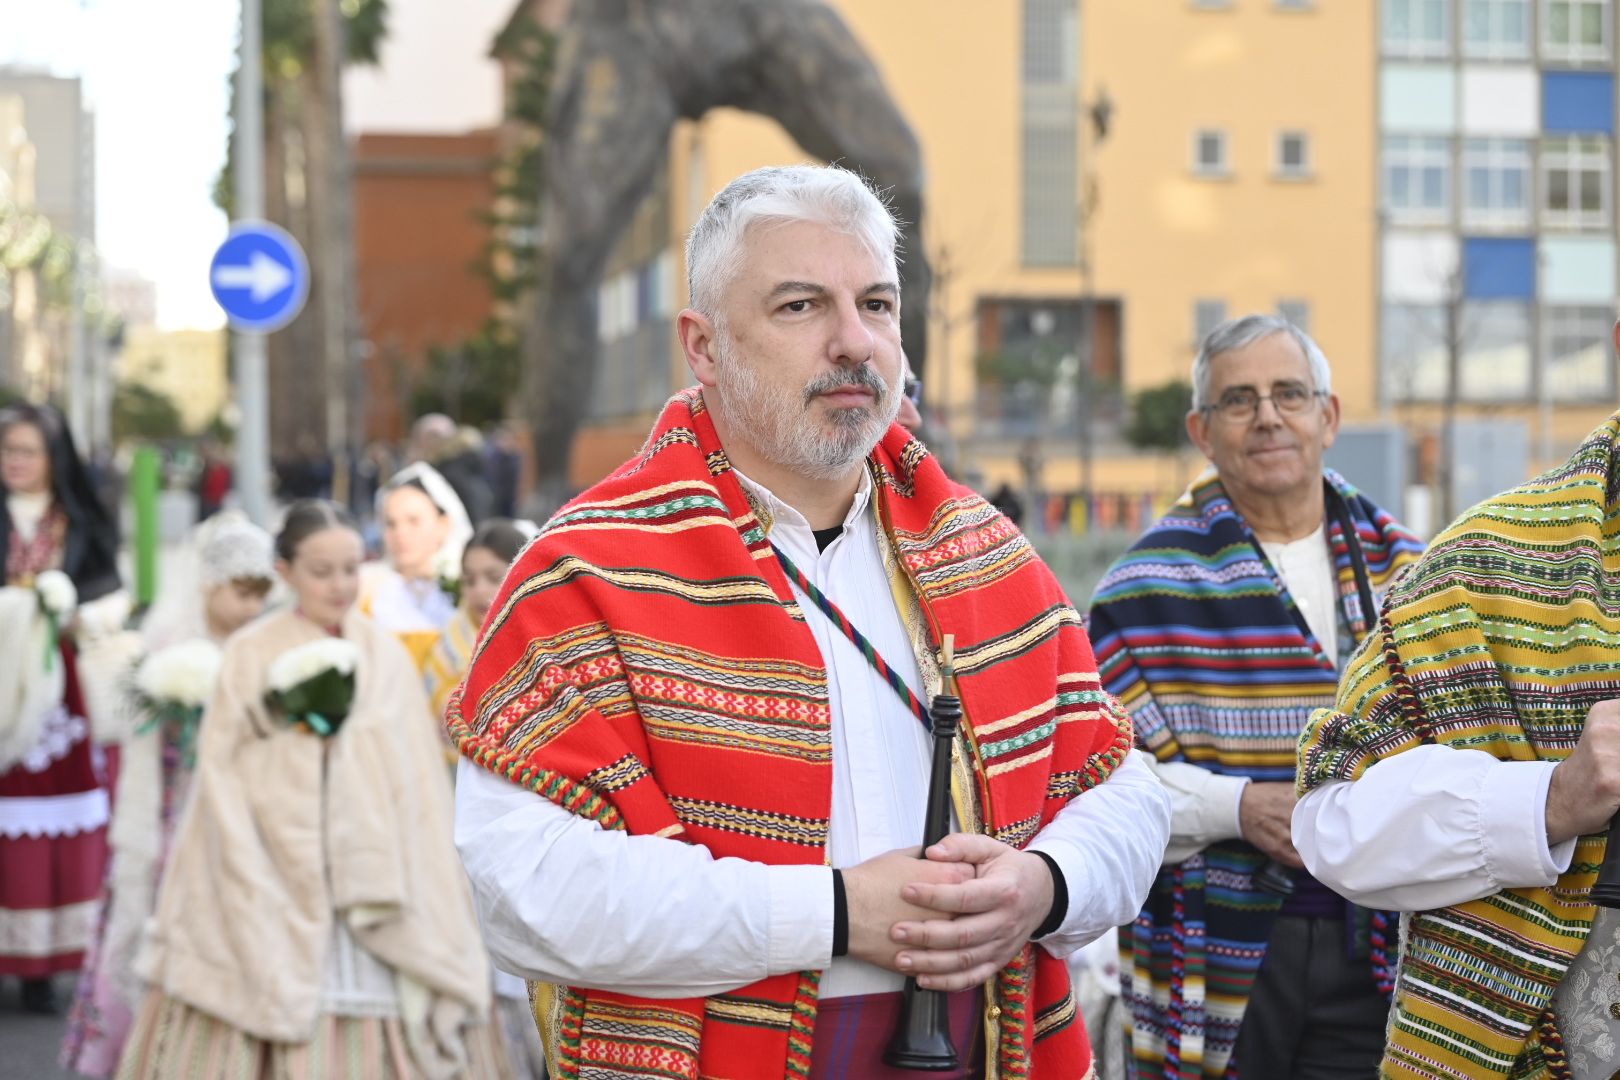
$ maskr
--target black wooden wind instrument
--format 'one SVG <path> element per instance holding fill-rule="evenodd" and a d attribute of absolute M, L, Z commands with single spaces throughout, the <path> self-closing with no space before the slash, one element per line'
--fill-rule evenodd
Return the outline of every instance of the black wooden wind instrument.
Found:
<path fill-rule="evenodd" d="M 884 1052 L 884 1062 L 892 1067 L 923 1071 L 947 1071 L 958 1067 L 958 1057 L 949 1031 L 948 994 L 920 988 L 912 976 L 905 983 L 903 1004 L 895 1032 Z M 955 694 L 953 658 L 954 637 L 946 634 L 942 644 L 943 692 L 933 698 L 929 711 L 933 740 L 933 753 L 924 824 L 923 850 L 945 838 L 951 827 L 951 771 L 952 749 L 962 714 L 961 701 Z"/>
<path fill-rule="evenodd" d="M 1620 908 L 1620 816 L 1616 816 L 1609 826 L 1607 847 L 1597 880 L 1591 891 L 1592 903 L 1609 908 Z"/>

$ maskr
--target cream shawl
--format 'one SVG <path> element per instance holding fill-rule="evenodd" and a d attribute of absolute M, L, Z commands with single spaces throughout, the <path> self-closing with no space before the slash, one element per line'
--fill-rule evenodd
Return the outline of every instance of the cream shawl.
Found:
<path fill-rule="evenodd" d="M 325 955 L 334 916 L 344 917 L 357 942 L 396 972 L 407 1035 L 416 1066 L 429 1078 L 450 1075 L 465 1065 L 464 1031 L 489 1016 L 489 974 L 463 870 L 453 848 L 451 799 L 438 739 L 420 679 L 396 638 L 353 611 L 341 630 L 361 651 L 355 704 L 342 730 L 328 741 L 292 728 L 263 706 L 267 669 L 276 655 L 323 635 L 322 629 L 290 611 L 262 618 L 228 640 L 218 688 L 202 724 L 196 773 L 139 964 L 139 974 L 158 989 L 261 1039 L 302 1043 L 314 1036 Z"/>

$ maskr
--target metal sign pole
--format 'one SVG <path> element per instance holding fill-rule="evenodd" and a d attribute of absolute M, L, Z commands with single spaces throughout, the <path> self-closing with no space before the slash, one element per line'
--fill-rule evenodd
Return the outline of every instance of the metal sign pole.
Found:
<path fill-rule="evenodd" d="M 236 470 L 234 482 L 247 516 L 266 529 L 271 525 L 269 466 L 267 359 L 266 338 L 262 332 L 235 331 L 236 393 L 240 422 L 236 435 Z M 236 114 L 234 178 L 237 220 L 258 220 L 264 214 L 261 11 L 261 0 L 242 0 L 241 54 L 235 98 Z"/>

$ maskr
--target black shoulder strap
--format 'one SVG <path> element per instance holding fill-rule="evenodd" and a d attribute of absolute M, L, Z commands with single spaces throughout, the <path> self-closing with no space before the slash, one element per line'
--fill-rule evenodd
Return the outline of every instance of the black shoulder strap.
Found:
<path fill-rule="evenodd" d="M 1363 617 L 1363 637 L 1370 635 L 1379 618 L 1379 614 L 1354 519 L 1347 502 L 1343 496 L 1331 483 L 1324 479 L 1325 496 L 1329 508 L 1338 524 L 1349 553 Z"/>

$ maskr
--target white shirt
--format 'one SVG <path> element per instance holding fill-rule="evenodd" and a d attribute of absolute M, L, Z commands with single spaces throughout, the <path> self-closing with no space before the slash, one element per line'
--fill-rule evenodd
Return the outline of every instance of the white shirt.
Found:
<path fill-rule="evenodd" d="M 820 994 L 826 998 L 900 989 L 902 977 L 848 957 L 832 959 L 833 909 L 831 870 L 826 866 L 770 866 L 735 858 L 716 859 L 703 847 L 665 838 L 610 832 L 465 761 L 458 766 L 456 836 L 497 966 L 527 978 L 651 997 L 705 996 L 727 992 L 774 974 L 825 968 Z M 826 663 L 832 716 L 833 788 L 828 854 L 832 866 L 845 867 L 920 841 L 931 750 L 928 733 L 854 646 L 807 598 L 800 603 Z M 1149 891 L 1169 832 L 1169 800 L 1140 754 L 1133 752 L 1108 781 L 1074 799 L 1028 846 L 1055 859 L 1070 891 L 1067 917 L 1041 944 L 1059 958 L 1136 916 Z M 771 539 L 836 603 L 920 695 L 921 678 L 880 557 L 870 481 L 865 474 L 841 536 L 821 553 L 803 515 L 747 481 L 772 515 Z"/>
<path fill-rule="evenodd" d="M 1320 525 L 1311 534 L 1298 540 L 1283 542 L 1261 542 L 1261 546 L 1272 567 L 1278 574 L 1330 662 L 1338 664 L 1338 595 L 1336 571 L 1327 541 L 1325 525 Z"/>
<path fill-rule="evenodd" d="M 1214 843 L 1242 838 L 1240 808 L 1243 792 L 1250 780 L 1244 777 L 1222 775 L 1188 762 L 1152 762 L 1152 766 L 1170 793 L 1172 805 L 1172 836 L 1164 857 L 1164 866 L 1175 866 Z M 1285 542 L 1261 542 L 1265 555 L 1285 585 L 1328 658 L 1337 663 L 1339 630 L 1337 577 L 1324 526 L 1319 526 L 1312 534 L 1298 540 Z"/>
<path fill-rule="evenodd" d="M 1250 782 L 1248 777 L 1224 775 L 1188 762 L 1161 762 L 1149 755 L 1144 755 L 1144 760 L 1157 776 L 1169 794 L 1171 809 L 1171 838 L 1163 856 L 1163 867 L 1176 866 L 1214 844 L 1242 838 L 1240 808 L 1243 791 Z"/>
<path fill-rule="evenodd" d="M 6 496 L 8 513 L 13 527 L 25 542 L 32 542 L 43 519 L 50 506 L 52 495 L 48 492 L 26 494 L 22 493 L 11 493 Z"/>
<path fill-rule="evenodd" d="M 1331 782 L 1307 794 L 1293 809 L 1292 838 L 1309 872 L 1343 896 L 1366 907 L 1410 912 L 1431 910 L 1469 902 L 1508 889 L 1552 886 L 1571 863 L 1576 840 L 1549 846 L 1544 813 L 1554 762 L 1500 761 L 1482 751 L 1425 744 L 1370 766 L 1359 780 Z M 1620 917 L 1601 908 L 1591 934 L 1556 993 L 1555 1003 L 1577 1078 L 1609 1077 L 1620 1064 L 1620 1023 L 1607 1010 L 1620 995 L 1613 973 L 1620 951 Z"/>

